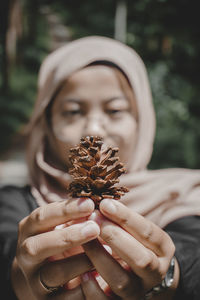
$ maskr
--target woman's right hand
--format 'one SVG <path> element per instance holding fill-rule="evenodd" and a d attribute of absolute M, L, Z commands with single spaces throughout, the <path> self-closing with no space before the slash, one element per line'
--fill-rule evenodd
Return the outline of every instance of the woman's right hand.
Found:
<path fill-rule="evenodd" d="M 88 199 L 70 199 L 66 201 L 48 204 L 38 208 L 20 222 L 19 229 L 17 251 L 12 268 L 12 282 L 14 290 L 19 300 L 46 299 L 56 299 L 58 300 L 71 299 L 83 300 L 84 298 L 80 285 L 78 285 L 73 289 L 68 290 L 61 288 L 51 294 L 44 286 L 53 287 L 57 287 L 62 286 L 74 278 L 94 268 L 86 255 L 81 251 L 81 245 L 99 236 L 100 230 L 98 225 L 93 221 L 86 221 L 87 217 L 94 211 L 94 204 L 92 200 Z M 67 258 L 60 260 L 50 260 L 49 257 L 58 257 L 62 255 Z M 55 227 L 61 224 L 67 224 L 66 227 L 56 230 Z M 79 222 L 76 224 L 69 224 L 75 220 Z"/>

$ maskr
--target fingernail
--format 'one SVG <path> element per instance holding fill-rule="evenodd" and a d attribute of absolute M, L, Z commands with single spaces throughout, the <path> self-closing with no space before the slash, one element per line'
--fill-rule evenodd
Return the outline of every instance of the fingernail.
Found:
<path fill-rule="evenodd" d="M 92 200 L 90 199 L 80 199 L 79 206 L 80 213 L 81 212 L 85 212 L 94 210 L 94 204 Z"/>
<path fill-rule="evenodd" d="M 82 235 L 85 237 L 94 237 L 100 234 L 100 230 L 99 226 L 95 223 L 91 221 L 89 221 L 81 230 Z"/>
<path fill-rule="evenodd" d="M 100 205 L 100 208 L 104 211 L 110 214 L 115 214 L 117 210 L 115 205 L 114 205 L 113 201 L 109 199 L 106 199 L 102 201 Z"/>

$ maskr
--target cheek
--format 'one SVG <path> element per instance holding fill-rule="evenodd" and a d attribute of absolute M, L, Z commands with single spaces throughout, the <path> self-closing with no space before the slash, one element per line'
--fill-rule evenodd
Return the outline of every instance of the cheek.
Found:
<path fill-rule="evenodd" d="M 54 147 L 56 152 L 55 154 L 58 159 L 58 160 L 62 165 L 66 167 L 69 166 L 69 159 L 68 161 L 70 147 L 67 143 L 63 142 L 58 139 L 54 139 L 56 140 L 53 142 L 55 142 Z"/>
<path fill-rule="evenodd" d="M 108 128 L 111 134 L 115 135 L 116 137 L 118 136 L 122 143 L 129 144 L 131 140 L 134 140 L 136 136 L 137 130 L 137 123 L 133 117 L 129 115 L 126 115 L 122 120 L 115 122 Z"/>
<path fill-rule="evenodd" d="M 82 136 L 82 129 L 83 125 L 81 121 L 80 123 L 73 125 L 72 124 L 63 126 L 57 126 L 56 131 L 54 131 L 55 137 L 55 148 L 56 154 L 60 161 L 64 164 L 68 166 L 70 165 L 69 160 L 68 158 L 70 153 L 70 149 L 79 143 Z"/>
<path fill-rule="evenodd" d="M 113 125 L 110 130 L 110 136 L 112 136 L 115 141 L 116 146 L 119 148 L 119 154 L 120 160 L 126 164 L 131 160 L 137 139 L 137 123 L 134 118 L 131 117 L 133 116 L 127 116 L 123 121 L 113 124 Z"/>
<path fill-rule="evenodd" d="M 56 137 L 58 140 L 71 146 L 73 146 L 79 143 L 81 137 L 83 125 L 84 125 L 82 121 L 81 120 L 78 122 L 76 122 L 72 124 L 65 124 L 67 123 L 63 121 L 63 122 L 60 121 L 54 128 L 54 133 Z"/>
<path fill-rule="evenodd" d="M 135 143 L 137 136 L 137 124 L 135 120 L 131 119 L 131 121 L 130 119 L 128 123 L 127 121 L 127 125 L 124 129 L 124 139 L 126 144 L 128 145 L 131 144 L 129 145 L 135 144 Z"/>
<path fill-rule="evenodd" d="M 133 153 L 134 152 L 137 139 L 137 123 L 135 122 L 130 122 L 129 125 L 129 127 L 125 128 L 124 133 L 124 135 L 122 140 L 123 146 L 120 148 L 122 149 L 121 154 L 122 158 L 125 162 L 125 163 L 129 162 L 131 157 L 132 157 Z"/>

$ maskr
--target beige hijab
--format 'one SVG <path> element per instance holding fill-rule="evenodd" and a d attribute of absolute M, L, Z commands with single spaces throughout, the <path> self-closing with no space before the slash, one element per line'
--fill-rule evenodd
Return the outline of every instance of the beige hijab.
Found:
<path fill-rule="evenodd" d="M 50 54 L 44 61 L 39 72 L 38 89 L 38 96 L 29 126 L 29 141 L 27 151 L 27 161 L 29 169 L 32 191 L 39 205 L 44 205 L 51 202 L 60 201 L 67 198 L 67 187 L 71 179 L 70 175 L 49 164 L 45 159 L 45 142 L 48 132 L 48 126 L 46 123 L 45 113 L 48 105 L 61 85 L 67 78 L 72 73 L 94 62 L 109 62 L 114 64 L 126 75 L 135 94 L 138 112 L 138 138 L 129 172 L 121 176 L 120 185 L 126 185 L 130 190 L 120 201 L 137 212 L 150 219 L 161 227 L 163 227 L 175 219 L 188 215 L 200 215 L 200 170 L 178 169 L 170 169 L 151 171 L 147 170 L 147 166 L 151 158 L 153 147 L 155 131 L 155 117 L 150 88 L 148 79 L 145 67 L 141 59 L 135 51 L 127 46 L 115 40 L 109 38 L 97 36 L 89 36 L 69 43 Z"/>

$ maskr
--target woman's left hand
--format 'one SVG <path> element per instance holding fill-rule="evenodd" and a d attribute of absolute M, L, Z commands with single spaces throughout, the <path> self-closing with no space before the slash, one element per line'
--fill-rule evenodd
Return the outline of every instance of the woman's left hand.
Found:
<path fill-rule="evenodd" d="M 142 299 L 146 293 L 153 287 L 161 283 L 167 273 L 170 263 L 175 251 L 175 247 L 169 235 L 155 224 L 127 207 L 118 201 L 114 200 L 106 199 L 100 203 L 100 213 L 96 213 L 96 220 L 99 224 L 101 228 L 101 237 L 128 267 L 125 267 L 106 251 L 98 241 L 93 241 L 85 244 L 84 248 L 86 253 L 92 262 L 98 272 L 104 279 L 114 294 L 114 299 L 132 300 L 130 299 L 138 300 Z M 177 261 L 175 267 L 174 281 L 172 285 L 167 291 L 153 297 L 152 299 L 172 299 L 175 290 L 178 284 L 179 278 L 179 269 Z M 83 281 L 82 285 L 86 295 L 86 299 L 92 299 L 90 289 L 94 284 L 91 280 L 91 285 L 87 284 Z"/>

